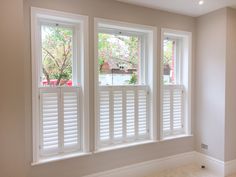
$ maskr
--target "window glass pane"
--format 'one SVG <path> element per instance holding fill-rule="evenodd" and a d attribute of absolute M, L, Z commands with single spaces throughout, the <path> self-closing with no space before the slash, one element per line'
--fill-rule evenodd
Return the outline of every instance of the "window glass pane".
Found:
<path fill-rule="evenodd" d="M 72 86 L 72 63 L 73 45 L 72 47 L 73 41 L 73 30 L 70 28 L 63 27 L 56 25 L 55 26 L 51 25 L 42 25 L 41 28 L 42 51 L 42 58 L 41 81 L 41 86 Z"/>
<path fill-rule="evenodd" d="M 164 40 L 163 51 L 164 52 L 163 59 L 163 84 L 167 85 L 172 84 L 176 84 L 176 50 L 176 41 L 171 39 L 168 39 L 168 38 Z"/>
<path fill-rule="evenodd" d="M 99 85 L 124 85 L 141 84 L 140 66 L 141 52 L 141 38 L 137 36 L 132 36 L 117 34 L 98 33 L 98 45 L 99 79 Z"/>

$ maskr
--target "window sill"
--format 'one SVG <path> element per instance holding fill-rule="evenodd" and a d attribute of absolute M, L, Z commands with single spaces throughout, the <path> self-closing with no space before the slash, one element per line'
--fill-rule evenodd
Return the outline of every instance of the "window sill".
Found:
<path fill-rule="evenodd" d="M 178 139 L 184 138 L 193 137 L 193 134 L 189 135 L 183 134 L 185 135 L 177 135 L 166 137 L 161 139 L 160 142 L 169 141 L 173 140 Z"/>
<path fill-rule="evenodd" d="M 159 141 L 153 140 L 148 140 L 146 141 L 138 142 L 130 143 L 119 145 L 110 146 L 110 147 L 101 148 L 95 151 L 94 154 L 105 152 L 110 151 L 122 149 L 136 146 L 141 145 L 156 143 Z"/>
<path fill-rule="evenodd" d="M 73 153 L 58 155 L 56 156 L 43 158 L 39 160 L 36 162 L 31 163 L 32 167 L 33 166 L 44 164 L 51 162 L 55 162 L 68 159 L 79 157 L 90 155 L 93 153 L 87 152 L 75 152 L 77 153 Z"/>

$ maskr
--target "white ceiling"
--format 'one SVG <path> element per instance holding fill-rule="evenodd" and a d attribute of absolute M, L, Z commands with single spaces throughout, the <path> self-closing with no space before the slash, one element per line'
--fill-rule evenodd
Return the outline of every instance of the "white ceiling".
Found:
<path fill-rule="evenodd" d="M 117 0 L 119 1 L 138 5 L 152 8 L 159 9 L 171 12 L 187 15 L 196 17 L 207 13 L 224 7 L 236 7 L 236 0 L 204 0 L 204 4 L 200 5 L 198 4 L 199 0 Z"/>

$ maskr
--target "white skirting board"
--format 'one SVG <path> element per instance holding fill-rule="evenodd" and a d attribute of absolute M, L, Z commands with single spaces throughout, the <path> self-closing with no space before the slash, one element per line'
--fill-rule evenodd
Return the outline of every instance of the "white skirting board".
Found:
<path fill-rule="evenodd" d="M 187 152 L 189 153 L 180 154 L 172 156 L 154 160 L 140 163 L 123 167 L 103 172 L 90 175 L 86 176 L 87 177 L 141 177 L 149 175 L 159 171 L 165 170 L 167 169 L 174 168 L 193 163 L 195 155 L 195 153 L 193 152 Z"/>
<path fill-rule="evenodd" d="M 198 164 L 200 166 L 205 166 L 205 168 L 209 170 L 213 173 L 216 174 L 217 177 L 223 177 L 225 176 L 225 172 L 224 168 L 225 168 L 224 162 L 217 159 L 201 153 L 195 152 L 195 160 L 196 164 Z"/>
<path fill-rule="evenodd" d="M 183 166 L 192 164 L 196 164 L 200 167 L 203 165 L 208 169 L 214 173 L 215 173 L 217 177 L 223 177 L 236 173 L 236 160 L 228 162 L 224 162 L 209 156 L 193 151 L 176 155 L 163 158 L 144 162 L 131 165 L 107 171 L 89 175 L 83 177 L 142 177 L 150 175 L 164 170 L 171 169 Z"/>
<path fill-rule="evenodd" d="M 209 156 L 196 152 L 196 156 L 195 154 L 196 159 L 196 163 L 199 165 L 203 165 L 218 176 L 221 177 L 228 177 L 229 175 L 236 174 L 236 160 L 232 160 L 232 161 L 225 162 Z"/>

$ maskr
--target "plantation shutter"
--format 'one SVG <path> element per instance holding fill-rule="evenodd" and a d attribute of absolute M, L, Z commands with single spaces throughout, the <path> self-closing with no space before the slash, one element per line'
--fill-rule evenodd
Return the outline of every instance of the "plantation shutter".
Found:
<path fill-rule="evenodd" d="M 40 88 L 40 147 L 40 151 L 42 156 L 61 153 L 68 151 L 75 150 L 80 150 L 81 144 L 81 120 L 82 120 L 80 112 L 79 95 L 80 97 L 80 88 Z"/>
<path fill-rule="evenodd" d="M 148 87 L 144 86 L 100 86 L 98 106 L 99 110 L 98 122 L 99 136 L 98 134 L 99 146 L 103 147 L 122 143 L 131 142 L 139 140 L 148 139 L 149 137 L 149 119 L 148 112 L 149 114 L 148 105 Z"/>
<path fill-rule="evenodd" d="M 47 91 L 42 90 L 40 98 L 41 98 L 41 105 L 40 103 L 41 109 L 41 124 L 40 128 L 41 142 L 41 149 L 42 153 L 58 152 L 59 150 L 60 139 L 59 136 L 59 93 L 57 89 L 54 89 L 54 91 L 47 90 Z"/>
<path fill-rule="evenodd" d="M 81 135 L 81 121 L 80 112 L 79 107 L 80 109 L 79 98 L 79 89 L 78 92 L 75 88 L 74 90 L 69 89 L 67 90 L 62 92 L 63 94 L 63 98 L 64 118 L 64 146 L 65 148 L 76 147 L 80 147 L 81 138 L 80 133 Z"/>
<path fill-rule="evenodd" d="M 100 140 L 102 141 L 109 140 L 110 138 L 110 100 L 109 102 L 110 96 L 109 91 L 101 91 L 100 94 L 100 122 L 99 120 L 100 128 Z"/>
<path fill-rule="evenodd" d="M 171 136 L 172 135 L 176 135 L 184 133 L 184 103 L 184 90 L 182 85 L 165 85 L 164 87 L 163 85 L 162 98 L 162 131 L 163 137 Z"/>

